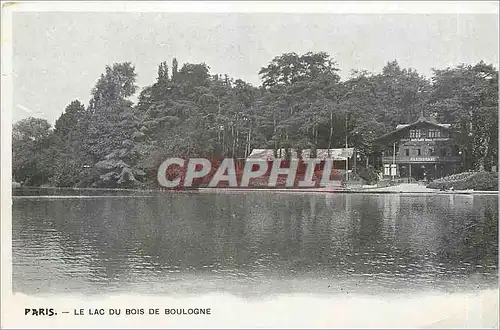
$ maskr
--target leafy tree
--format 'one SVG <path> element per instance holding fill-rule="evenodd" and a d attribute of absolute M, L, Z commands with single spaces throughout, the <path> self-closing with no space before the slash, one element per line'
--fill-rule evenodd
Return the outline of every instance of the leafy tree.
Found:
<path fill-rule="evenodd" d="M 53 184 L 60 187 L 69 187 L 78 186 L 80 174 L 86 164 L 85 143 L 84 139 L 87 126 L 87 113 L 84 105 L 76 99 L 70 103 L 66 108 L 64 112 L 56 121 L 54 131 L 54 144 L 58 151 L 57 158 L 55 164 L 54 173 L 52 179 Z"/>
<path fill-rule="evenodd" d="M 88 152 L 91 156 L 94 168 L 99 174 L 99 179 L 94 184 L 95 186 L 116 187 L 131 187 L 139 184 L 138 177 L 143 176 L 143 171 L 134 168 L 137 159 L 136 154 L 135 138 L 139 135 L 140 122 L 135 113 L 132 102 L 127 99 L 134 94 L 137 88 L 135 81 L 136 76 L 133 65 L 127 62 L 107 66 L 105 72 L 101 76 L 92 92 L 92 97 L 89 108 L 90 120 L 87 134 Z M 165 71 L 167 66 L 163 63 L 159 70 L 161 82 L 169 75 Z"/>
<path fill-rule="evenodd" d="M 60 137 L 63 138 L 72 140 L 76 138 L 74 135 L 78 130 L 78 126 L 81 121 L 85 115 L 85 106 L 77 100 L 70 103 L 66 108 L 63 114 L 56 120 L 54 129 L 54 133 Z"/>
<path fill-rule="evenodd" d="M 53 147 L 54 136 L 50 125 L 45 119 L 29 117 L 18 122 L 13 126 L 12 136 L 13 176 L 14 180 L 28 186 L 37 186 L 49 183 L 53 173 L 55 164 L 54 160 L 58 150 Z"/>
<path fill-rule="evenodd" d="M 466 156 L 466 168 L 483 169 L 490 170 L 492 165 L 498 164 L 498 71 L 491 65 L 481 62 L 475 65 L 460 65 L 454 68 L 449 68 L 442 70 L 434 70 L 433 87 L 430 103 L 435 110 L 440 121 L 451 123 L 459 138 L 461 147 Z"/>
<path fill-rule="evenodd" d="M 426 103 L 431 86 L 430 82 L 412 69 L 402 69 L 396 61 L 392 61 L 387 63 L 382 72 L 374 77 L 375 89 L 374 88 L 375 95 L 380 105 L 385 110 L 379 120 L 392 127 L 394 127 L 398 124 L 415 122 L 422 113 L 422 111 L 427 110 Z"/>
<path fill-rule="evenodd" d="M 293 53 L 287 53 L 274 58 L 269 65 L 259 70 L 266 92 L 263 98 L 264 106 L 260 109 L 265 109 L 267 123 L 263 123 L 269 133 L 267 139 L 271 141 L 275 150 L 282 148 L 280 147 L 301 149 L 308 147 L 316 148 L 320 146 L 325 146 L 325 136 L 331 146 L 334 127 L 334 114 L 338 113 L 339 109 L 336 105 L 339 97 L 339 82 L 338 69 L 335 62 L 324 52 L 300 55 Z M 272 126 L 272 133 L 271 133 L 268 126 Z M 325 126 L 330 128 L 324 131 Z"/>

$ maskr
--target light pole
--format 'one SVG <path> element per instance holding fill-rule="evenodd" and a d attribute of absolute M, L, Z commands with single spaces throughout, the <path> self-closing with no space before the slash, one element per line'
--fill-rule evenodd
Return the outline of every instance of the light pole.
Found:
<path fill-rule="evenodd" d="M 355 175 L 357 172 L 357 157 L 359 156 L 356 149 L 355 144 L 353 144 L 353 149 L 354 147 L 353 154 L 353 171 Z M 359 132 L 357 131 L 354 133 L 356 137 L 358 136 Z"/>
<path fill-rule="evenodd" d="M 393 162 L 391 170 L 392 180 L 393 181 L 395 180 L 396 170 L 396 142 L 394 142 L 393 145 Z"/>
<path fill-rule="evenodd" d="M 467 171 L 467 167 L 465 155 L 465 151 L 460 150 L 458 153 L 461 158 L 460 160 L 461 162 L 462 168 L 464 172 Z"/>
<path fill-rule="evenodd" d="M 347 182 L 349 178 L 348 169 L 348 127 L 347 116 L 347 112 L 346 110 L 345 117 L 345 128 L 346 132 L 345 135 L 345 148 L 346 166 L 346 182 Z"/>
<path fill-rule="evenodd" d="M 370 130 L 370 131 L 366 132 L 369 134 L 368 137 L 369 142 L 370 146 L 370 150 L 365 152 L 366 161 L 366 165 L 365 165 L 368 170 L 369 165 L 369 161 L 370 153 L 374 152 L 373 151 L 373 138 L 372 133 L 374 132 Z"/>

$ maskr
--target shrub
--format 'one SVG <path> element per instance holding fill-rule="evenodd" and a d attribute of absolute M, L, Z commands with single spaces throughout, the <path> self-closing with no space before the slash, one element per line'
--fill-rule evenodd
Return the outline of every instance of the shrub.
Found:
<path fill-rule="evenodd" d="M 433 189 L 448 190 L 452 188 L 455 190 L 465 190 L 488 191 L 494 191 L 498 190 L 498 173 L 494 172 L 468 172 L 466 173 L 461 173 L 447 177 L 432 182 L 426 187 Z"/>
<path fill-rule="evenodd" d="M 378 173 L 374 167 L 370 166 L 366 168 L 363 168 L 365 167 L 359 169 L 357 175 L 367 184 L 373 184 L 377 182 L 378 180 Z"/>

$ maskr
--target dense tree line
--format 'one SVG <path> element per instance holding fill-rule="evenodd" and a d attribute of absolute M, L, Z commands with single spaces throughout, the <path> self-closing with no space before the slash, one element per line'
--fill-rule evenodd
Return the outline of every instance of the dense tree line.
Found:
<path fill-rule="evenodd" d="M 482 63 L 435 70 L 430 80 L 409 69 L 401 68 L 396 61 L 390 62 L 379 73 L 355 72 L 345 82 L 340 79 L 338 65 L 328 54 L 322 52 L 302 54 L 288 53 L 277 57 L 259 71 L 262 85 L 257 87 L 225 75 L 211 74 L 206 64 L 183 64 L 181 68 L 174 58 L 170 67 L 165 61 L 159 64 L 156 82 L 140 91 L 137 105 L 129 100 L 137 92 L 135 68 L 128 62 L 107 66 L 91 92 L 91 100 L 87 106 L 78 101 L 72 101 L 55 123 L 54 128 L 43 118 L 26 118 L 13 126 L 13 179 L 26 185 L 48 184 L 65 187 L 137 187 L 154 185 L 154 170 L 164 157 L 226 157 L 245 158 L 253 148 L 289 149 L 342 148 L 346 141 L 357 149 L 361 166 L 377 167 L 378 146 L 374 141 L 376 137 L 394 129 L 397 124 L 414 122 L 423 113 L 436 116 L 438 122 L 451 123 L 466 158 L 465 169 L 489 169 L 498 162 L 498 71 L 491 65 Z"/>

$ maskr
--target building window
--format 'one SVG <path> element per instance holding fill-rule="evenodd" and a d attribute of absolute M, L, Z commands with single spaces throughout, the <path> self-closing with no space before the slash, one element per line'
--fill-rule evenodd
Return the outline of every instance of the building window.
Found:
<path fill-rule="evenodd" d="M 441 151 L 441 156 L 447 156 L 448 152 L 449 151 L 445 148 L 442 148 Z"/>
<path fill-rule="evenodd" d="M 410 150 L 409 149 L 405 149 L 405 156 L 410 156 Z"/>
<path fill-rule="evenodd" d="M 429 132 L 429 138 L 440 138 L 441 136 L 441 131 L 437 129 L 430 129 Z"/>
<path fill-rule="evenodd" d="M 417 156 L 421 156 L 421 149 L 417 149 L 416 152 L 417 150 Z"/>
<path fill-rule="evenodd" d="M 410 138 L 414 138 L 417 139 L 421 137 L 421 130 L 419 129 L 412 129 L 414 130 L 410 130 Z"/>
<path fill-rule="evenodd" d="M 429 155 L 432 156 L 436 156 L 436 153 L 434 148 L 430 148 L 429 151 Z"/>

